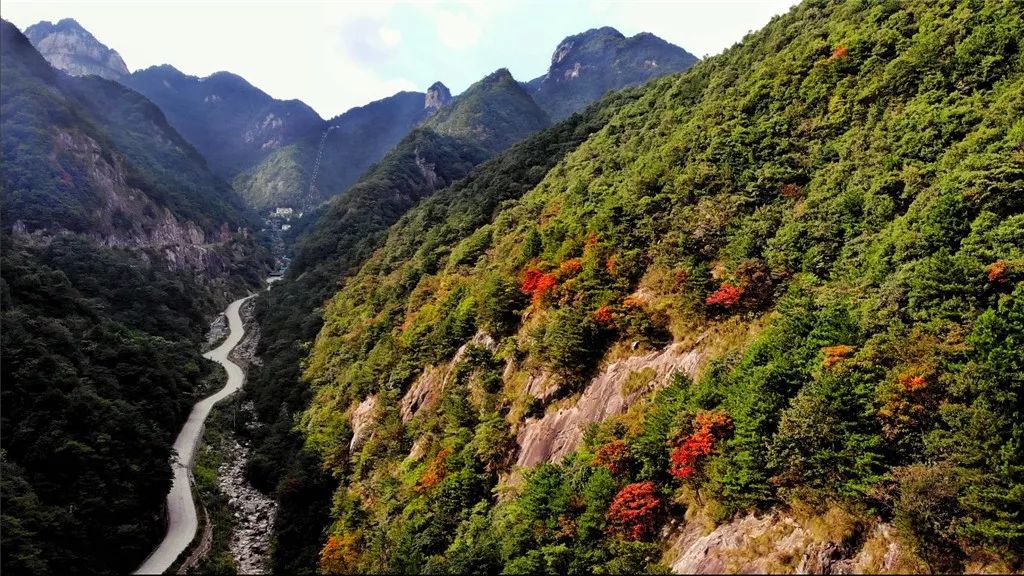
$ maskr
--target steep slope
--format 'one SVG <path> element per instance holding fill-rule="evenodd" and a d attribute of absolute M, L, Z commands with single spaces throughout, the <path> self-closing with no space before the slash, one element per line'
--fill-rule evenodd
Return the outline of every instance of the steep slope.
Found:
<path fill-rule="evenodd" d="M 208 159 L 215 172 L 229 179 L 258 163 L 276 150 L 287 146 L 323 127 L 324 122 L 310 107 L 297 100 L 276 100 L 238 76 L 227 72 L 219 72 L 205 78 L 186 75 L 167 64 L 137 71 L 120 80 L 127 86 L 140 93 L 160 107 L 171 124 Z"/>
<path fill-rule="evenodd" d="M 560 120 L 580 110 L 607 92 L 645 83 L 654 78 L 686 70 L 699 60 L 687 51 L 649 33 L 643 33 L 627 38 L 614 28 L 602 27 L 568 37 L 561 42 L 553 53 L 549 70 L 545 75 L 532 80 L 527 84 L 528 90 L 539 106 L 546 111 L 552 120 Z"/>
<path fill-rule="evenodd" d="M 55 24 L 47 21 L 40 22 L 26 29 L 24 33 L 44 58 L 54 67 L 74 76 L 96 75 L 111 80 L 120 80 L 130 74 L 121 56 L 114 50 L 101 43 L 75 20 L 66 17 Z"/>
<path fill-rule="evenodd" d="M 655 81 L 553 167 L 525 159 L 538 184 L 527 191 L 481 193 L 446 206 L 438 195 L 414 208 L 323 309 L 324 324 L 303 366 L 315 396 L 300 421 L 306 444 L 340 485 L 332 498 L 333 524 L 319 558 L 322 571 L 629 573 L 655 569 L 663 551 L 665 564 L 714 571 L 749 565 L 772 571 L 807 569 L 1020 570 L 1024 458 L 1019 450 L 1024 328 L 1024 159 L 1022 15 L 1011 3 L 852 3 L 809 1 L 684 75 Z M 701 524 L 733 521 L 707 538 L 770 539 L 770 559 L 750 561 L 765 546 L 716 548 L 707 565 L 691 562 Z M 542 463 L 529 470 L 512 466 L 552 420 L 580 431 L 567 450 L 540 450 Z M 899 568 L 881 558 L 893 529 L 907 545 Z M 750 522 L 739 520 L 750 510 L 775 510 Z M 680 547 L 662 547 L 663 528 Z"/>
<path fill-rule="evenodd" d="M 457 98 L 455 105 L 442 108 L 425 123 L 424 127 L 437 133 L 475 144 L 492 154 L 502 150 L 550 124 L 548 117 L 514 79 L 507 69 L 502 68 L 496 71 L 475 84 Z"/>
<path fill-rule="evenodd" d="M 451 99 L 444 84 L 436 83 L 427 93 L 403 92 L 349 111 L 328 121 L 324 130 L 315 130 L 296 143 L 277 150 L 260 163 L 234 179 L 234 187 L 250 206 L 261 210 L 283 205 L 307 210 L 347 189 L 374 163 L 380 160 L 392 149 L 417 125 Z M 310 195 L 310 180 L 318 152 L 321 156 L 314 189 Z"/>
<path fill-rule="evenodd" d="M 297 277 L 312 267 L 326 266 L 344 273 L 363 259 L 375 245 L 386 228 L 419 200 L 463 177 L 475 166 L 498 151 L 542 128 L 548 123 L 546 116 L 505 69 L 500 69 L 471 86 L 448 106 L 441 109 L 419 128 L 410 134 L 339 199 L 329 205 L 311 233 L 304 238 L 293 261 L 291 275 Z"/>
<path fill-rule="evenodd" d="M 298 365 L 307 345 L 320 328 L 320 304 L 336 290 L 337 283 L 356 268 L 380 242 L 386 229 L 417 202 L 466 175 L 475 166 L 493 154 L 479 142 L 495 147 L 517 135 L 524 137 L 545 121 L 545 116 L 506 71 L 500 70 L 470 87 L 441 112 L 452 110 L 442 118 L 433 117 L 423 126 L 416 129 L 344 194 L 332 200 L 315 218 L 315 222 L 300 243 L 285 280 L 275 285 L 272 296 L 258 301 L 258 315 L 262 333 L 260 355 L 267 363 L 250 372 L 248 393 L 259 397 L 261 426 L 254 439 L 259 449 L 249 470 L 255 483 L 268 491 L 278 487 L 284 473 L 288 473 L 288 493 L 277 491 L 284 504 L 275 565 L 279 571 L 308 570 L 315 562 L 318 546 L 308 540 L 321 530 L 330 492 L 329 480 L 311 464 L 315 460 L 300 451 L 293 432 L 292 414 L 308 403 L 308 389 L 298 382 Z M 508 134 L 498 135 L 496 129 L 508 130 Z"/>
<path fill-rule="evenodd" d="M 202 157 L 175 132 L 153 104 L 117 83 L 94 76 L 75 79 L 53 69 L 12 24 L 0 20 L 0 133 L 3 151 L 0 175 L 2 353 L 3 411 L 0 427 L 3 454 L 2 561 L 4 573 L 124 573 L 137 565 L 162 533 L 161 503 L 170 485 L 169 457 L 174 434 L 213 373 L 198 353 L 206 318 L 232 295 L 257 284 L 267 263 L 229 186 L 209 172 Z"/>

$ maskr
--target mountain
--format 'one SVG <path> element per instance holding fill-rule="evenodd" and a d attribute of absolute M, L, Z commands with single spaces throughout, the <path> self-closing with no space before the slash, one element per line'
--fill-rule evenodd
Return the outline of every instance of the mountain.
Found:
<path fill-rule="evenodd" d="M 292 273 L 297 275 L 314 266 L 326 266 L 343 272 L 359 262 L 372 247 L 382 232 L 417 201 L 463 177 L 475 166 L 497 152 L 548 125 L 547 117 L 506 69 L 500 69 L 472 85 L 448 106 L 441 109 L 405 138 L 341 197 L 327 207 L 310 234 L 304 238 L 291 265 Z"/>
<path fill-rule="evenodd" d="M 186 75 L 168 64 L 137 71 L 120 80 L 127 86 L 138 92 L 159 106 L 172 126 L 178 131 L 205 156 L 216 173 L 230 179 L 277 151 L 322 128 L 325 124 L 313 109 L 298 100 L 278 101 L 238 76 L 227 72 L 219 72 L 204 78 Z"/>
<path fill-rule="evenodd" d="M 74 76 L 96 75 L 111 80 L 120 80 L 130 74 L 121 56 L 114 50 L 101 43 L 75 20 L 66 17 L 55 24 L 47 21 L 40 22 L 26 29 L 25 34 L 35 47 L 52 66 Z"/>
<path fill-rule="evenodd" d="M 515 137 L 524 138 L 547 122 L 546 117 L 506 70 L 499 70 L 474 84 L 405 138 L 345 193 L 332 199 L 326 206 L 298 222 L 309 229 L 301 238 L 285 280 L 275 285 L 273 301 L 258 299 L 256 315 L 262 331 L 258 355 L 267 361 L 249 371 L 249 388 L 262 424 L 252 437 L 256 450 L 249 469 L 253 484 L 271 493 L 281 486 L 289 486 L 288 500 L 296 506 L 287 508 L 280 525 L 289 527 L 277 535 L 280 553 L 275 559 L 275 570 L 285 572 L 301 571 L 315 563 L 320 547 L 314 543 L 326 520 L 331 488 L 314 456 L 301 449 L 302 441 L 294 432 L 293 412 L 308 404 L 308 388 L 299 384 L 299 363 L 322 325 L 320 305 L 336 290 L 339 282 L 356 271 L 361 262 L 379 245 L 388 226 L 398 220 L 411 206 L 460 179 L 493 154 L 492 149 Z M 553 157 L 562 151 L 557 146 L 546 149 Z M 580 134 L 586 134 L 587 126 L 573 127 Z M 538 174 L 536 167 L 527 167 L 530 177 Z"/>
<path fill-rule="evenodd" d="M 310 260 L 260 304 L 266 328 L 284 313 L 301 321 L 260 345 L 273 361 L 250 382 L 265 427 L 256 436 L 255 476 L 282 488 L 277 568 L 328 572 L 505 573 L 775 572 L 1013 572 L 1022 566 L 1022 420 L 1024 316 L 1024 158 L 1021 154 L 1024 16 L 1010 3 L 939 4 L 922 0 L 896 3 L 804 2 L 721 54 L 678 74 L 612 97 L 494 158 L 407 211 L 379 242 L 350 259 L 346 237 Z M 325 279 L 338 285 L 330 300 L 297 298 L 299 287 L 339 260 Z M 355 196 L 343 195 L 321 221 L 362 222 Z"/>
<path fill-rule="evenodd" d="M 451 96 L 447 88 L 439 82 L 431 86 L 427 93 L 403 92 L 348 111 L 328 121 L 325 129 L 312 131 L 298 142 L 277 150 L 261 162 L 235 178 L 234 187 L 251 207 L 261 210 L 282 206 L 309 209 L 347 189 L 374 163 L 380 160 L 414 128 L 431 114 L 451 101 Z M 310 195 L 310 180 L 314 167 L 318 165 L 316 182 Z"/>
<path fill-rule="evenodd" d="M 97 76 L 72 77 L 53 69 L 13 25 L 0 20 L 0 223 L 0 312 L 2 316 L 2 468 L 2 571 L 13 573 L 117 573 L 134 569 L 165 530 L 161 504 L 172 482 L 169 459 L 174 438 L 196 399 L 220 377 L 198 353 L 209 317 L 234 295 L 256 286 L 270 263 L 250 228 L 249 218 L 228 184 L 210 172 L 203 157 L 169 126 L 160 110 L 142 96 L 117 83 Z"/>
<path fill-rule="evenodd" d="M 697 58 L 685 50 L 649 33 L 643 33 L 627 38 L 612 27 L 601 27 L 568 37 L 559 44 L 554 53 L 547 74 L 530 81 L 527 85 L 531 95 L 553 120 L 560 120 L 580 110 L 607 92 L 645 83 L 654 78 L 686 70 L 698 62 Z"/>

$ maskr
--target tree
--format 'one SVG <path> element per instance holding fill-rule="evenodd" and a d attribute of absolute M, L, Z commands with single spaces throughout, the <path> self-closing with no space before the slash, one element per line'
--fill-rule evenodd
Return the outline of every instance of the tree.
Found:
<path fill-rule="evenodd" d="M 627 484 L 614 498 L 607 514 L 609 532 L 621 535 L 628 540 L 642 540 L 654 534 L 662 503 L 654 483 L 650 481 Z"/>

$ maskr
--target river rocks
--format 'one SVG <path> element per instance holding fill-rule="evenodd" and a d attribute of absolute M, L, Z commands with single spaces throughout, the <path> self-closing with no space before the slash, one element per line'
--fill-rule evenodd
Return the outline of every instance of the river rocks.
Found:
<path fill-rule="evenodd" d="M 244 468 L 249 456 L 249 448 L 233 440 L 229 444 L 228 458 L 219 470 L 218 481 L 221 491 L 228 499 L 228 506 L 234 518 L 234 527 L 229 546 L 239 574 L 261 574 L 268 573 L 269 552 L 277 506 L 274 500 L 268 497 L 249 485 L 244 476 Z"/>
<path fill-rule="evenodd" d="M 245 301 L 240 309 L 240 314 L 245 330 L 245 336 L 232 351 L 229 358 L 247 371 L 250 365 L 260 366 L 262 362 L 256 352 L 261 336 L 260 324 L 253 319 L 253 313 L 255 306 L 255 298 Z"/>

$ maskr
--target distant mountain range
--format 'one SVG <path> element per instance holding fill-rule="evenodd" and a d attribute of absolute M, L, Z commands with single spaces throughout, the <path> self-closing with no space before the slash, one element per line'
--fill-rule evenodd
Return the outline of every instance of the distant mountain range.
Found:
<path fill-rule="evenodd" d="M 45 21 L 28 28 L 27 35 L 43 56 L 55 67 L 73 75 L 95 74 L 120 81 L 160 106 L 170 123 L 206 157 L 213 171 L 230 180 L 247 205 L 262 211 L 279 206 L 309 208 L 345 191 L 413 129 L 451 101 L 450 91 L 439 81 L 426 92 L 404 92 L 355 108 L 327 122 L 299 100 L 282 101 L 273 98 L 236 75 L 221 71 L 204 79 L 188 75 L 166 64 L 129 73 L 120 57 L 70 18 L 54 24 Z M 645 32 L 629 38 L 606 26 L 566 38 L 556 47 L 548 73 L 523 84 L 525 98 L 532 99 L 544 114 L 523 119 L 534 131 L 576 112 L 609 91 L 639 84 L 656 77 L 686 69 L 698 60 L 683 49 Z M 513 128 L 517 120 L 504 127 L 470 118 L 453 118 L 442 123 L 455 132 L 471 125 L 490 125 L 491 133 L 479 135 L 483 146 L 495 152 L 521 138 Z M 504 106 L 503 101 L 491 101 L 492 111 Z M 315 164 L 317 177 L 311 184 Z"/>

